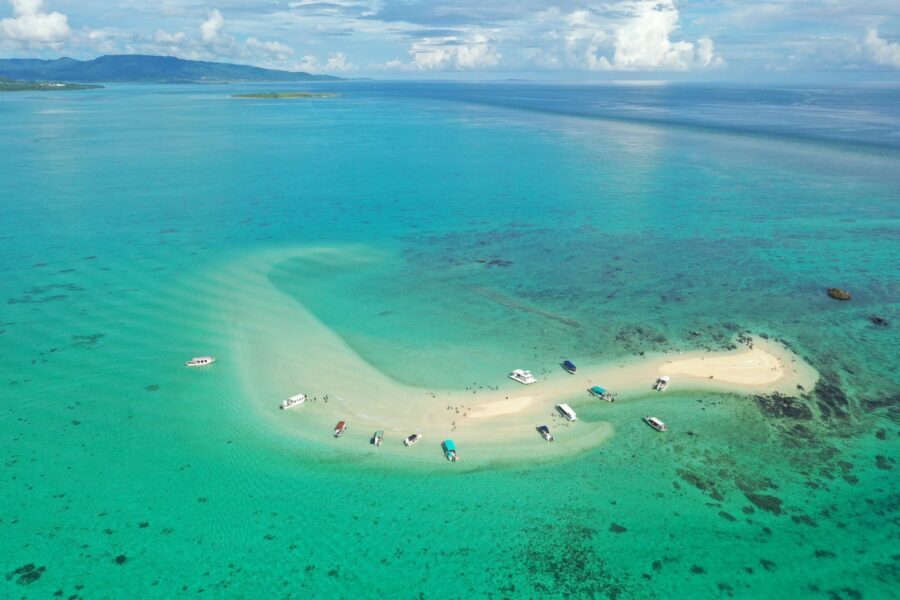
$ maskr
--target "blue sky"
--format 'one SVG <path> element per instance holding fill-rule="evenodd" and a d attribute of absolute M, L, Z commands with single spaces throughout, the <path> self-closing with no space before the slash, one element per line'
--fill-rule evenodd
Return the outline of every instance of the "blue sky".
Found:
<path fill-rule="evenodd" d="M 0 57 L 26 56 L 92 58 L 100 54 L 131 53 L 161 54 L 359 77 L 396 78 L 498 78 L 514 76 L 559 80 L 664 79 L 790 79 L 794 77 L 818 77 L 824 80 L 859 78 L 897 80 L 900 73 L 900 1 L 870 0 L 609 0 L 602 2 L 563 0 L 213 0 L 209 3 L 180 0 L 0 0 Z"/>

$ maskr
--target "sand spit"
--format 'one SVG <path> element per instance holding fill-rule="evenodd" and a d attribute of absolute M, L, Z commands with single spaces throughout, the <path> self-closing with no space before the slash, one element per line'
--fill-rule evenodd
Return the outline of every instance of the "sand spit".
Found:
<path fill-rule="evenodd" d="M 377 451 L 366 443 L 375 429 L 386 429 L 386 442 L 377 452 L 440 461 L 439 441 L 452 437 L 460 448 L 461 460 L 480 460 L 552 457 L 576 453 L 599 445 L 615 432 L 609 423 L 582 419 L 570 424 L 557 415 L 553 406 L 566 401 L 576 409 L 603 401 L 588 395 L 590 385 L 601 385 L 618 394 L 618 403 L 632 401 L 651 393 L 656 377 L 666 374 L 672 378 L 668 393 L 691 390 L 709 390 L 746 393 L 796 393 L 798 385 L 811 390 L 817 378 L 817 372 L 780 344 L 758 339 L 752 346 L 726 353 L 698 352 L 653 355 L 593 366 L 580 365 L 575 376 L 558 369 L 533 385 L 524 386 L 505 379 L 506 373 L 497 374 L 505 382 L 494 389 L 480 390 L 476 396 L 465 390 L 424 389 L 401 384 L 366 362 L 336 334 L 292 298 L 273 287 L 266 275 L 273 265 L 293 257 L 369 261 L 372 255 L 364 249 L 322 247 L 264 252 L 242 259 L 213 275 L 231 331 L 234 354 L 254 416 L 289 435 L 341 447 L 342 451 L 363 453 Z M 301 391 L 314 399 L 295 411 L 279 411 L 278 402 Z M 547 423 L 557 434 L 555 443 L 542 442 L 534 428 Z M 349 432 L 337 442 L 330 435 L 336 421 L 347 420 Z M 403 448 L 402 439 L 412 433 L 424 434 L 424 441 L 411 449 Z M 549 358 L 547 364 L 511 365 L 540 372 L 541 367 L 554 366 Z M 424 445 L 436 451 L 418 451 Z"/>

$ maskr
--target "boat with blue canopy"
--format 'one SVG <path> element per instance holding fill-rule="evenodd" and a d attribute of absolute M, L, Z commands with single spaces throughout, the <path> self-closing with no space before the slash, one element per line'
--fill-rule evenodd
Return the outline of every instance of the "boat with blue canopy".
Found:
<path fill-rule="evenodd" d="M 568 373 L 573 374 L 577 373 L 577 368 L 575 364 L 569 360 L 566 360 L 561 363 L 562 368 L 568 372 Z"/>

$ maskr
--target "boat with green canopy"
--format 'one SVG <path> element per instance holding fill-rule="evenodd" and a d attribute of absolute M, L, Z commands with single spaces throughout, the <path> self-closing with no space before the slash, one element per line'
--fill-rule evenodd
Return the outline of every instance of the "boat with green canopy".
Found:
<path fill-rule="evenodd" d="M 604 388 L 600 386 L 592 386 L 588 391 L 593 395 L 601 399 L 611 402 L 615 401 L 615 394 L 610 393 Z"/>
<path fill-rule="evenodd" d="M 452 439 L 447 439 L 442 443 L 442 447 L 446 457 L 448 461 L 454 462 L 458 460 L 457 451 L 455 445 Z"/>

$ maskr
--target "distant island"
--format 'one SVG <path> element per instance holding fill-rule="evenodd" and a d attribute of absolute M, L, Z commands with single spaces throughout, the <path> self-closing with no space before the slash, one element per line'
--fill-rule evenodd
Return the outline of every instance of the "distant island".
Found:
<path fill-rule="evenodd" d="M 79 83 L 177 83 L 274 82 L 319 81 L 338 81 L 342 78 L 325 75 L 316 75 L 304 72 L 285 71 L 225 63 L 187 60 L 169 56 L 137 55 L 107 55 L 91 60 L 83 61 L 70 58 L 61 58 L 53 60 L 33 59 L 0 59 L 0 77 L 17 80 L 38 81 L 55 81 Z"/>
<path fill-rule="evenodd" d="M 261 92 L 259 93 L 252 93 L 236 94 L 232 96 L 233 98 L 250 99 L 283 99 L 306 98 L 326 98 L 340 96 L 336 93 L 312 92 Z"/>
<path fill-rule="evenodd" d="M 62 91 L 75 90 L 102 89 L 104 86 L 89 84 L 78 84 L 57 82 L 41 81 L 22 81 L 0 78 L 0 92 L 37 91 Z"/>

